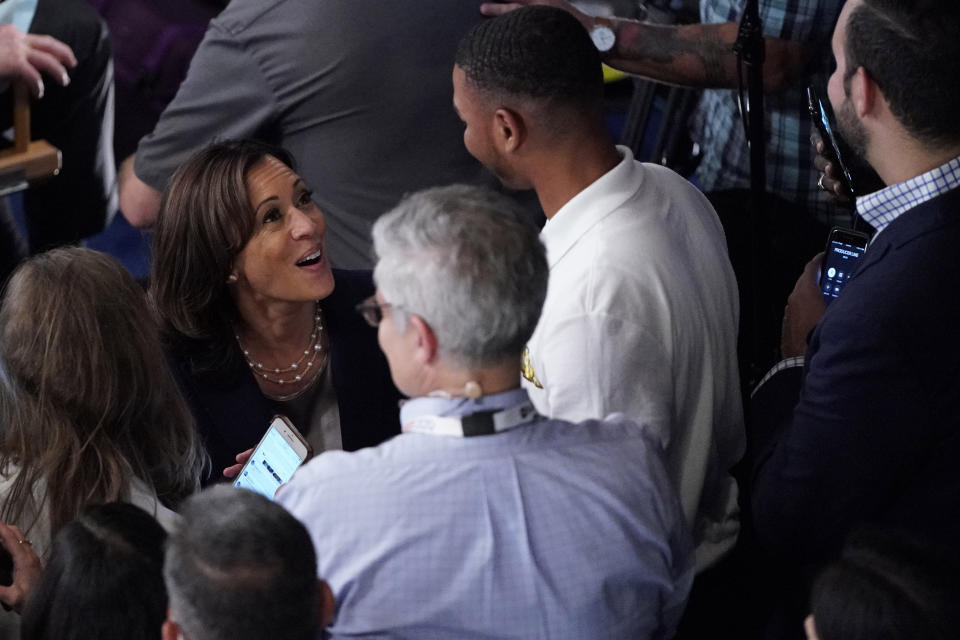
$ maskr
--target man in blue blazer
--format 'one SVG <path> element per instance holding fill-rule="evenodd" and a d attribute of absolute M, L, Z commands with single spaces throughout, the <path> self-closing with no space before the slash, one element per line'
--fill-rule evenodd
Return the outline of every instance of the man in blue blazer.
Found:
<path fill-rule="evenodd" d="M 865 524 L 899 529 L 936 541 L 960 541 L 960 338 L 960 163 L 960 88 L 955 61 L 960 60 L 960 8 L 954 0 L 849 0 L 841 13 L 831 44 L 837 65 L 827 91 L 844 137 L 865 157 L 889 187 L 857 200 L 858 214 L 876 229 L 876 234 L 841 295 L 826 311 L 816 279 L 821 256 L 809 263 L 789 299 L 783 326 L 782 351 L 787 360 L 755 390 L 751 426 L 753 464 L 752 519 L 758 542 L 783 570 L 816 568 L 836 553 L 850 530 Z"/>

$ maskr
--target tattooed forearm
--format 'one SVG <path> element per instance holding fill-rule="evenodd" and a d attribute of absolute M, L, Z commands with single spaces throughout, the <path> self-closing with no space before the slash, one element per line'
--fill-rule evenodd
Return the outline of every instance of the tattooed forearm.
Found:
<path fill-rule="evenodd" d="M 616 57 L 631 61 L 635 64 L 665 67 L 673 71 L 669 74 L 665 68 L 663 75 L 677 75 L 677 81 L 705 86 L 726 86 L 735 81 L 733 77 L 735 60 L 731 42 L 727 42 L 724 33 L 719 29 L 707 27 L 690 30 L 674 27 L 665 27 L 635 23 L 622 23 L 619 27 Z M 661 75 L 653 71 L 653 77 Z"/>

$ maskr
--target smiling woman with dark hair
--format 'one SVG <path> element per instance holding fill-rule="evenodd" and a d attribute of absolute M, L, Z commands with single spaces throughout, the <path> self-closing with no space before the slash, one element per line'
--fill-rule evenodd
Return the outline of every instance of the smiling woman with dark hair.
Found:
<path fill-rule="evenodd" d="M 256 445 L 275 413 L 286 414 L 307 438 L 315 452 L 332 449 L 352 450 L 374 445 L 397 433 L 398 395 L 376 342 L 376 334 L 354 313 L 354 305 L 374 292 L 370 272 L 332 270 L 325 251 L 326 223 L 305 182 L 295 173 L 290 156 L 283 150 L 252 141 L 226 141 L 213 144 L 188 159 L 174 175 L 164 195 L 155 232 L 151 294 L 168 341 L 170 358 L 213 461 L 213 482 L 238 454 Z"/>

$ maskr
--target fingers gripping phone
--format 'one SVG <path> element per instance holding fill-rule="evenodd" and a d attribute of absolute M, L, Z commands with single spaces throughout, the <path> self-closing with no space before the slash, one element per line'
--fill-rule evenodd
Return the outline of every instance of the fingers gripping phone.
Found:
<path fill-rule="evenodd" d="M 295 471 L 310 455 L 310 446 L 287 418 L 281 415 L 276 415 L 265 434 L 240 472 L 234 482 L 234 486 L 254 491 L 273 499 L 277 489 L 291 478 Z"/>
<path fill-rule="evenodd" d="M 819 278 L 819 285 L 825 301 L 828 305 L 837 298 L 865 253 L 869 240 L 868 234 L 839 227 L 834 227 L 829 234 Z"/>
<path fill-rule="evenodd" d="M 840 174 L 839 180 L 846 196 L 852 199 L 856 196 L 853 189 L 853 178 L 847 166 L 843 161 L 839 146 L 831 123 L 832 119 L 832 113 L 819 97 L 816 91 L 812 86 L 807 86 L 808 107 L 814 125 L 817 129 L 824 144 L 822 155 L 837 166 Z"/>

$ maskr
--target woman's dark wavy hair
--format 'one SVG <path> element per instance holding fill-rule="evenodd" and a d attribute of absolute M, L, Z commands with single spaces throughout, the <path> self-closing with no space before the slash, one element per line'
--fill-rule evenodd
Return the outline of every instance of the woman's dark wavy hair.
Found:
<path fill-rule="evenodd" d="M 825 569 L 815 582 L 811 597 L 811 608 L 818 637 L 823 640 L 944 640 L 960 638 L 960 561 L 956 552 L 901 533 L 867 529 L 856 533 L 848 540 L 840 559 Z"/>
<path fill-rule="evenodd" d="M 195 373 L 229 372 L 239 364 L 239 355 L 233 343 L 236 310 L 226 284 L 236 258 L 252 236 L 254 227 L 254 211 L 247 194 L 246 178 L 252 167 L 270 155 L 293 169 L 293 159 L 284 149 L 252 140 L 227 140 L 213 143 L 192 156 L 177 169 L 163 195 L 153 241 L 153 266 L 150 278 L 150 295 L 167 341 L 175 345 L 190 345 L 189 352 L 194 355 L 192 365 Z"/>
<path fill-rule="evenodd" d="M 76 519 L 63 527 L 54 540 L 47 566 L 24 606 L 20 636 L 24 640 L 84 640 L 95 638 L 102 640 L 157 640 L 166 614 L 167 596 L 162 573 L 166 534 L 153 517 L 137 507 L 123 502 L 91 506 Z"/>

